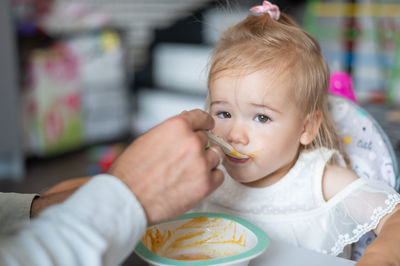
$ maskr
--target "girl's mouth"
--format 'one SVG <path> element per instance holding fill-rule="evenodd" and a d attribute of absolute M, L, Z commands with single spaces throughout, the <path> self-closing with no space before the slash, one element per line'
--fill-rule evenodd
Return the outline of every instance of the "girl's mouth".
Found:
<path fill-rule="evenodd" d="M 233 157 L 229 155 L 226 154 L 226 158 L 230 161 L 237 164 L 243 164 L 247 162 L 247 161 L 251 159 L 249 158 L 239 158 Z"/>

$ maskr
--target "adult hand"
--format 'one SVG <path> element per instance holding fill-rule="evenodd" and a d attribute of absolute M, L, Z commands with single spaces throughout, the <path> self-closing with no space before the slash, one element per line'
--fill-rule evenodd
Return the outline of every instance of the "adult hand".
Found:
<path fill-rule="evenodd" d="M 400 255 L 399 251 L 400 243 L 400 232 L 399 228 L 400 222 L 400 205 L 397 205 L 393 211 L 393 212 L 385 216 L 380 222 L 375 231 L 377 234 L 377 238 L 368 245 L 363 254 L 361 258 L 356 265 L 358 266 L 391 265 L 400 265 Z"/>
<path fill-rule="evenodd" d="M 192 110 L 181 114 L 167 120 L 149 131 L 134 141 L 121 155 L 112 166 L 109 172 L 114 176 L 121 179 L 131 190 L 141 203 L 146 213 L 149 225 L 167 219 L 172 218 L 188 210 L 202 200 L 219 186 L 223 181 L 223 173 L 216 168 L 223 153 L 219 148 L 205 150 L 208 140 L 204 131 L 214 128 L 214 121 L 210 115 L 200 110 Z"/>

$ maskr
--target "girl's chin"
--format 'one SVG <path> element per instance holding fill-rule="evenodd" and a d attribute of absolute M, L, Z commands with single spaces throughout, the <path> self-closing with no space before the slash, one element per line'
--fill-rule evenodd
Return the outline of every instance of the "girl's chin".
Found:
<path fill-rule="evenodd" d="M 249 177 L 247 176 L 244 177 L 240 175 L 234 174 L 233 174 L 228 171 L 228 173 L 230 176 L 230 177 L 236 181 L 245 185 L 248 183 L 252 183 L 253 182 L 257 180 L 249 180 Z"/>

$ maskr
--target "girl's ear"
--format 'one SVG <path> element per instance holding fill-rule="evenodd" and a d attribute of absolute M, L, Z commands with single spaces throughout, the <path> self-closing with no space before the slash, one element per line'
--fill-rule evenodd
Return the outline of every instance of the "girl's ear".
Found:
<path fill-rule="evenodd" d="M 303 130 L 300 137 L 300 143 L 305 146 L 311 143 L 316 137 L 319 131 L 320 126 L 322 121 L 322 117 L 321 113 L 317 111 L 313 115 L 309 114 L 306 118 L 304 123 Z"/>

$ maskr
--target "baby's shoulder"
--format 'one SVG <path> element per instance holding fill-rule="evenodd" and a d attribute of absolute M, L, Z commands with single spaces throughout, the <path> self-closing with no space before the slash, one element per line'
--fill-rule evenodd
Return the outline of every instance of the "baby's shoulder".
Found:
<path fill-rule="evenodd" d="M 348 185 L 359 178 L 352 170 L 336 165 L 327 164 L 325 168 L 324 173 L 322 179 L 322 190 L 324 198 L 327 201 L 337 194 L 339 192 Z"/>

